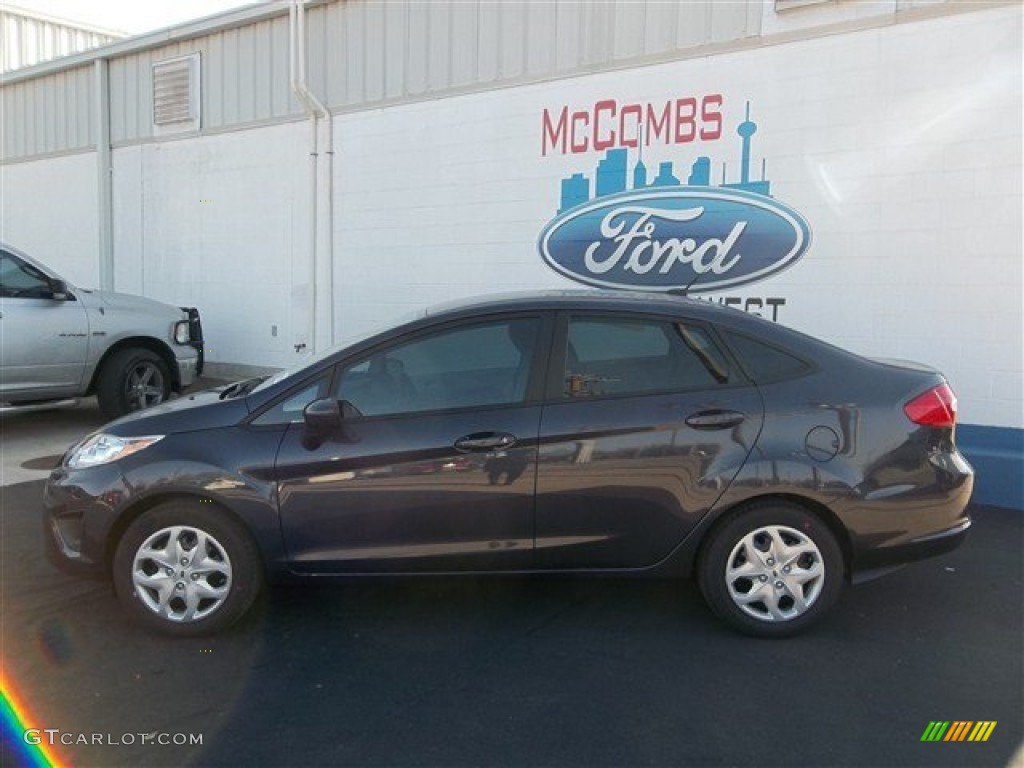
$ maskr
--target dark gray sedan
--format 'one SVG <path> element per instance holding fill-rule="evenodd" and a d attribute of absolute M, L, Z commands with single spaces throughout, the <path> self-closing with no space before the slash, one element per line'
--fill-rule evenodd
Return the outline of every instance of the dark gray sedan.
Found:
<path fill-rule="evenodd" d="M 836 601 L 843 586 L 909 561 L 952 550 L 964 540 L 974 473 L 955 446 L 956 399 L 941 373 L 917 364 L 869 360 L 739 311 L 674 296 L 602 292 L 572 292 L 493 297 L 427 312 L 421 318 L 330 353 L 300 369 L 184 398 L 115 421 L 71 448 L 45 486 L 46 536 L 51 560 L 67 570 L 110 578 L 128 612 L 150 627 L 176 635 L 197 635 L 225 628 L 245 613 L 264 583 L 317 577 L 380 574 L 554 573 L 696 577 L 712 611 L 737 628 L 754 635 L 786 635 L 810 625 Z"/>

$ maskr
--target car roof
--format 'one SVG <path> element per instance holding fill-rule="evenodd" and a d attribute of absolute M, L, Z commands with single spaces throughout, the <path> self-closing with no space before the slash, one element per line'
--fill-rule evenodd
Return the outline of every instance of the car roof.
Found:
<path fill-rule="evenodd" d="M 609 309 L 662 314 L 674 314 L 684 311 L 691 313 L 724 313 L 729 317 L 745 314 L 732 308 L 725 308 L 711 301 L 665 293 L 619 290 L 578 289 L 574 290 L 548 290 L 509 292 L 486 294 L 439 304 L 426 309 L 423 316 L 434 318 L 443 315 L 464 315 L 482 312 L 494 312 L 536 309 L 590 309 L 605 310 Z"/>

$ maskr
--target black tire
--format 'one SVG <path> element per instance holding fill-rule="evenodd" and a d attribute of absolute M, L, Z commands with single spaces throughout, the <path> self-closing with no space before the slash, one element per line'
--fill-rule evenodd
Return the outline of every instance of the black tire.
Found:
<path fill-rule="evenodd" d="M 821 519 L 800 506 L 784 502 L 760 502 L 748 506 L 714 529 L 702 550 L 698 563 L 698 576 L 700 588 L 711 610 L 719 617 L 740 631 L 757 637 L 782 637 L 800 632 L 818 620 L 838 599 L 844 584 L 844 558 L 834 535 Z"/>
<path fill-rule="evenodd" d="M 161 504 L 145 512 L 128 527 L 117 546 L 113 562 L 113 582 L 117 596 L 130 615 L 144 626 L 167 635 L 186 637 L 207 635 L 228 628 L 246 613 L 263 587 L 263 575 L 259 551 L 248 532 L 215 503 L 177 500 Z M 204 560 L 199 563 L 196 554 L 202 542 Z"/>
<path fill-rule="evenodd" d="M 171 378 L 166 362 L 157 354 L 145 348 L 128 348 L 115 353 L 103 364 L 97 380 L 96 392 L 101 412 L 109 418 L 115 418 L 130 412 L 153 406 L 168 399 L 171 391 Z"/>

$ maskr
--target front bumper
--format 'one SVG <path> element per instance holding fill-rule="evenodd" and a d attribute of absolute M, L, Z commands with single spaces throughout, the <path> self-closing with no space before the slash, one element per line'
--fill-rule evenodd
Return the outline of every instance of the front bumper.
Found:
<path fill-rule="evenodd" d="M 177 356 L 176 360 L 178 372 L 178 379 L 181 389 L 187 388 L 198 378 L 202 363 L 201 358 L 194 357 L 182 358 Z"/>
<path fill-rule="evenodd" d="M 194 371 L 194 377 L 197 378 L 202 375 L 205 361 L 205 344 L 201 320 L 198 309 L 194 307 L 180 307 L 186 314 L 189 322 L 190 336 L 190 345 L 197 351 L 197 358 Z"/>
<path fill-rule="evenodd" d="M 128 490 L 120 473 L 111 466 L 100 466 L 88 470 L 75 472 L 73 478 L 62 465 L 53 471 L 46 483 L 43 496 L 45 512 L 42 517 L 46 554 L 51 563 L 66 573 L 93 578 L 105 578 L 108 574 L 108 557 L 107 546 L 117 515 L 117 510 L 127 496 Z"/>

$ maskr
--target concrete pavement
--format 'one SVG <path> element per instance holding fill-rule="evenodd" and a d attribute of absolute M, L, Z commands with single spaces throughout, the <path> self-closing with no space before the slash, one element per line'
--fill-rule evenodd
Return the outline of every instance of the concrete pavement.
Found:
<path fill-rule="evenodd" d="M 104 424 L 107 420 L 99 411 L 95 398 L 86 398 L 69 405 L 57 406 L 46 410 L 21 412 L 7 411 L 0 413 L 0 484 L 5 485 L 45 478 L 69 446 Z"/>

